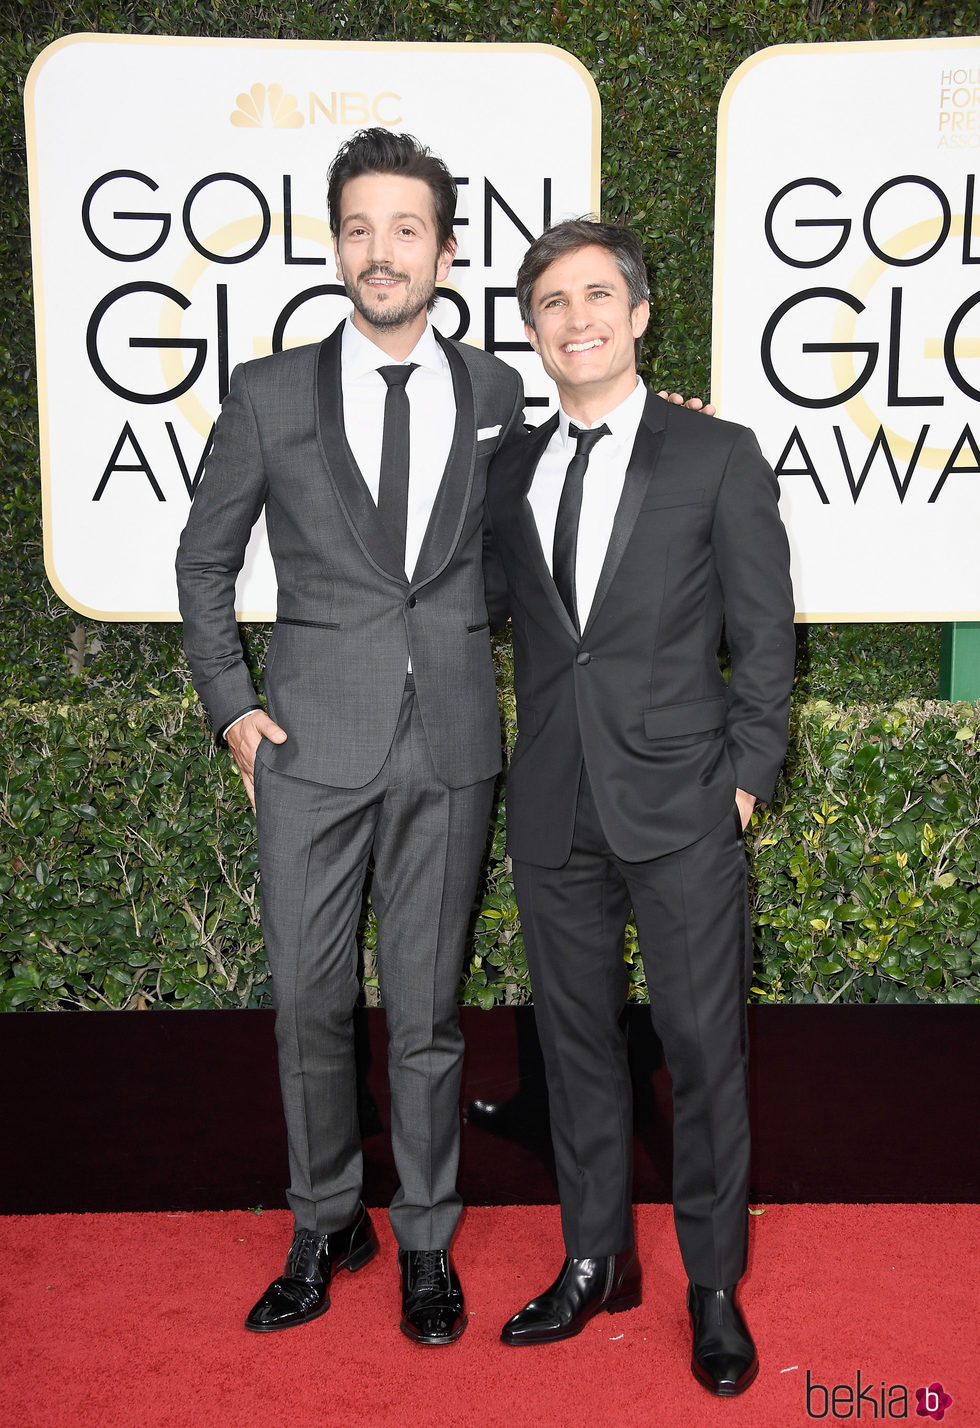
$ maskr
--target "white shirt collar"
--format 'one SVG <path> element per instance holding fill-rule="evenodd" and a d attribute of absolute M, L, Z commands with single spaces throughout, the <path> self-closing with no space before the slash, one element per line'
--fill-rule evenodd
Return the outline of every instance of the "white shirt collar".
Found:
<path fill-rule="evenodd" d="M 606 423 L 614 439 L 618 440 L 627 435 L 634 435 L 641 417 L 646 398 L 646 388 L 637 376 L 636 385 L 632 392 L 619 404 L 608 413 L 591 424 L 592 427 Z M 572 420 L 561 406 L 559 409 L 559 425 L 558 430 L 562 443 L 567 446 L 570 444 L 569 425 Z M 576 426 L 582 429 L 583 423 L 575 422 Z"/>
<path fill-rule="evenodd" d="M 400 365 L 357 328 L 350 315 L 346 321 L 342 337 L 342 358 L 344 373 L 348 378 L 356 378 L 376 370 L 381 366 Z M 428 322 L 415 348 L 404 361 L 437 371 L 443 370 L 447 361 L 437 342 L 432 325 Z"/>

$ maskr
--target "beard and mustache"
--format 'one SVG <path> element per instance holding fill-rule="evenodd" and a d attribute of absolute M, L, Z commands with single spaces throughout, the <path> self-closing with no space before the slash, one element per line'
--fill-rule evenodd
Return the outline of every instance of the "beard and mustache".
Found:
<path fill-rule="evenodd" d="M 373 327 L 384 330 L 396 328 L 411 322 L 425 309 L 431 309 L 435 299 L 436 290 L 435 271 L 430 279 L 419 279 L 413 282 L 409 274 L 375 263 L 364 270 L 354 279 L 343 273 L 345 291 L 358 313 Z M 374 276 L 403 282 L 407 285 L 399 301 L 365 301 L 361 285 Z"/>

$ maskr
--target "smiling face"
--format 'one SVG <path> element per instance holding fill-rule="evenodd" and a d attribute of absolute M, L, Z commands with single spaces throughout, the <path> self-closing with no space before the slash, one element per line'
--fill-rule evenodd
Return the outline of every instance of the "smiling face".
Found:
<path fill-rule="evenodd" d="M 342 190 L 339 232 L 334 244 L 338 275 L 355 307 L 354 326 L 387 351 L 393 344 L 407 355 L 425 328 L 426 310 L 434 296 L 436 283 L 446 280 L 455 251 L 455 239 L 440 249 L 432 195 L 425 181 L 389 173 L 369 173 L 347 181 Z"/>
<path fill-rule="evenodd" d="M 635 340 L 644 332 L 649 318 L 649 304 L 646 300 L 631 308 L 627 284 L 611 251 L 592 243 L 572 251 L 552 262 L 535 281 L 531 301 L 532 325 L 524 324 L 528 339 L 539 354 L 546 371 L 557 384 L 563 407 L 570 417 L 589 423 L 609 412 L 629 395 L 636 385 Z"/>

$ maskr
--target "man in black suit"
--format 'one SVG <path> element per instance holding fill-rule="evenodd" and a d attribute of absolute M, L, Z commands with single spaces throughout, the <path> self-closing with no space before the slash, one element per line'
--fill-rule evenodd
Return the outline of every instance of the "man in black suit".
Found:
<path fill-rule="evenodd" d="M 516 287 L 527 335 L 559 389 L 561 411 L 494 466 L 488 492 L 489 518 L 507 582 L 490 604 L 512 609 L 519 735 L 508 779 L 508 840 L 547 1075 L 566 1255 L 558 1280 L 506 1324 L 501 1337 L 510 1345 L 540 1344 L 573 1336 L 597 1313 L 638 1305 L 642 1288 L 631 1219 L 631 1096 L 620 1016 L 627 996 L 622 936 L 631 908 L 637 921 L 653 1016 L 674 1084 L 674 1220 L 690 1287 L 694 1373 L 710 1391 L 727 1396 L 745 1389 L 758 1372 L 755 1348 L 734 1296 L 746 1258 L 748 1138 L 745 1007 L 751 960 L 743 834 L 756 802 L 770 798 L 785 751 L 795 645 L 787 542 L 777 509 L 777 485 L 750 430 L 705 419 L 648 392 L 635 373 L 635 358 L 649 315 L 648 284 L 639 241 L 625 228 L 580 219 L 555 226 L 531 245 Z M 723 629 L 733 665 L 727 687 L 717 659 Z"/>
<path fill-rule="evenodd" d="M 466 1325 L 463 1295 L 448 1252 L 461 1207 L 456 1185 L 461 1044 L 456 1002 L 464 945 L 500 759 L 500 735 L 482 567 L 484 495 L 489 459 L 510 440 L 523 440 L 521 382 L 512 369 L 480 350 L 443 339 L 426 319 L 453 260 L 456 186 L 445 165 L 409 135 L 378 129 L 360 132 L 342 146 L 330 170 L 328 201 L 338 272 L 355 309 L 327 340 L 236 367 L 179 549 L 177 565 L 185 648 L 199 695 L 236 760 L 256 809 L 264 935 L 272 975 L 295 1229 L 285 1268 L 248 1314 L 246 1327 L 262 1333 L 305 1323 L 326 1311 L 332 1274 L 364 1266 L 378 1247 L 362 1198 L 352 1016 L 359 989 L 356 932 L 369 860 L 373 860 L 379 977 L 388 1025 L 393 1152 L 400 1182 L 389 1212 L 399 1251 L 403 1332 L 417 1342 L 435 1346 L 456 1341 Z M 263 508 L 278 582 L 278 611 L 266 665 L 267 712 L 261 709 L 244 659 L 235 619 L 235 587 L 252 527 Z"/>

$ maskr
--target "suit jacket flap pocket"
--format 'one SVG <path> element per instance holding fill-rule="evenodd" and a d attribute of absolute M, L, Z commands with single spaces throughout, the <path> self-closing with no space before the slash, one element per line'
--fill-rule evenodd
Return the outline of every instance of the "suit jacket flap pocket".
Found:
<path fill-rule="evenodd" d="M 640 509 L 646 511 L 682 506 L 703 504 L 704 488 L 693 487 L 688 484 L 671 486 L 658 486 L 653 483 Z"/>
<path fill-rule="evenodd" d="M 649 738 L 660 738 L 712 731 L 725 727 L 727 703 L 725 695 L 708 698 L 644 711 L 643 718 L 645 735 Z"/>

